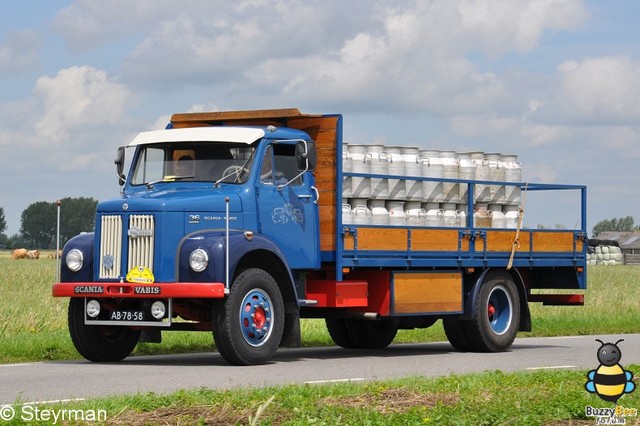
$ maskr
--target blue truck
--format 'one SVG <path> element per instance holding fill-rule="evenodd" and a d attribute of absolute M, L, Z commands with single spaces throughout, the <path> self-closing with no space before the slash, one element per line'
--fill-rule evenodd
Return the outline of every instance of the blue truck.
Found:
<path fill-rule="evenodd" d="M 98 204 L 94 232 L 79 234 L 64 245 L 59 282 L 53 283 L 53 297 L 69 297 L 68 322 L 71 339 L 81 356 L 96 362 L 116 362 L 130 355 L 138 342 L 160 342 L 164 331 L 211 331 L 218 351 L 226 361 L 237 366 L 269 363 L 279 347 L 300 345 L 300 318 L 323 318 L 333 342 L 345 348 L 384 348 L 392 342 L 399 329 L 427 328 L 441 319 L 449 342 L 458 350 L 492 352 L 509 350 L 518 331 L 531 331 L 529 302 L 557 305 L 583 305 L 586 286 L 586 186 L 501 182 L 528 191 L 576 191 L 580 192 L 581 228 L 568 230 L 488 228 L 474 223 L 474 187 L 496 182 L 452 179 L 468 188 L 465 223 L 453 228 L 412 223 L 402 225 L 355 223 L 342 217 L 343 185 L 348 178 L 407 179 L 403 176 L 366 174 L 343 170 L 343 117 L 339 114 L 305 114 L 294 108 L 287 109 L 174 114 L 165 130 L 143 132 L 118 150 L 115 162 L 121 196 Z M 441 178 L 413 176 L 414 181 L 445 181 Z"/>

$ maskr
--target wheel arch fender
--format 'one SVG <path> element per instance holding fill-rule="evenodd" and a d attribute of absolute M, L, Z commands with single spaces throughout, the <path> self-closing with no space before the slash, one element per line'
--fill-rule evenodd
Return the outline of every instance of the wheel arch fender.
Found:
<path fill-rule="evenodd" d="M 188 235 L 179 244 L 177 257 L 178 263 L 176 270 L 178 275 L 178 281 L 193 281 L 198 282 L 205 281 L 226 282 L 226 235 L 224 230 L 202 231 Z M 285 257 L 277 245 L 263 235 L 257 234 L 250 234 L 246 231 L 232 229 L 229 233 L 229 278 L 231 282 L 252 261 L 250 267 L 260 267 L 273 275 L 272 268 L 281 272 L 273 278 L 281 285 L 287 284 L 291 291 L 293 296 L 297 296 L 295 291 L 294 280 Z M 209 265 L 203 272 L 192 272 L 189 263 L 189 255 L 198 248 L 204 249 L 209 257 Z"/>
<path fill-rule="evenodd" d="M 93 271 L 94 259 L 94 232 L 82 233 L 72 238 L 64 245 L 62 254 L 60 258 L 60 262 L 61 282 L 88 282 L 93 281 L 94 269 Z M 66 265 L 66 255 L 73 249 L 79 249 L 83 254 L 83 266 L 79 271 L 75 272 L 70 271 Z"/>
<path fill-rule="evenodd" d="M 517 269 L 503 270 L 510 275 L 516 286 L 519 298 L 520 312 L 519 331 L 532 331 L 531 321 L 530 312 L 528 304 L 527 293 L 523 278 Z M 476 309 L 473 302 L 475 299 L 489 272 L 499 270 L 498 268 L 486 268 L 479 275 L 469 290 L 465 292 L 464 309 L 464 313 L 460 318 L 464 320 L 470 320 L 476 316 Z"/>

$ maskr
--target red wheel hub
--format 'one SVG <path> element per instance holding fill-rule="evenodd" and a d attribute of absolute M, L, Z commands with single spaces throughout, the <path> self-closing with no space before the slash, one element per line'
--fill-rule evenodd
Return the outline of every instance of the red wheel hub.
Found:
<path fill-rule="evenodd" d="M 264 327 L 266 320 L 266 314 L 263 308 L 261 307 L 260 307 L 254 310 L 254 323 L 256 327 L 260 329 Z"/>
<path fill-rule="evenodd" d="M 496 310 L 495 306 L 491 303 L 489 303 L 488 306 L 488 315 L 489 319 L 492 319 L 496 312 Z"/>

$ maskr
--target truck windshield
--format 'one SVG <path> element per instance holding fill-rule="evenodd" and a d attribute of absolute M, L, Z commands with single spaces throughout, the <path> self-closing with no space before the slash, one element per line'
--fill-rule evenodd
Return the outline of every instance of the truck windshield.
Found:
<path fill-rule="evenodd" d="M 180 181 L 199 181 L 233 183 L 244 183 L 248 178 L 254 155 L 255 145 L 207 142 L 181 142 L 143 145 L 139 148 L 131 179 L 131 185 L 148 185 L 152 183 Z"/>

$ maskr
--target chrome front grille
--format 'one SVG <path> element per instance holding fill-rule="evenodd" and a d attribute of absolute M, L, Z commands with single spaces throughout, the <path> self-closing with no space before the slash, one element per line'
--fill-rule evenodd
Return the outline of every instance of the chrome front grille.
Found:
<path fill-rule="evenodd" d="M 129 228 L 127 233 L 128 237 L 128 265 L 129 269 L 136 267 L 146 267 L 153 272 L 154 233 L 154 219 L 152 215 L 131 215 L 129 222 Z"/>
<path fill-rule="evenodd" d="M 130 215 L 126 234 L 123 230 L 123 218 L 119 215 L 106 215 L 101 218 L 99 273 L 99 279 L 116 279 L 125 276 L 129 270 L 135 267 L 146 267 L 153 273 L 154 232 L 155 234 L 154 219 L 153 215 Z M 123 237 L 128 248 L 126 264 L 122 266 Z"/>
<path fill-rule="evenodd" d="M 101 221 L 100 255 L 99 268 L 99 278 L 103 279 L 116 278 L 120 276 L 121 267 L 122 237 L 122 218 L 118 215 L 111 215 L 109 216 L 102 216 Z"/>

